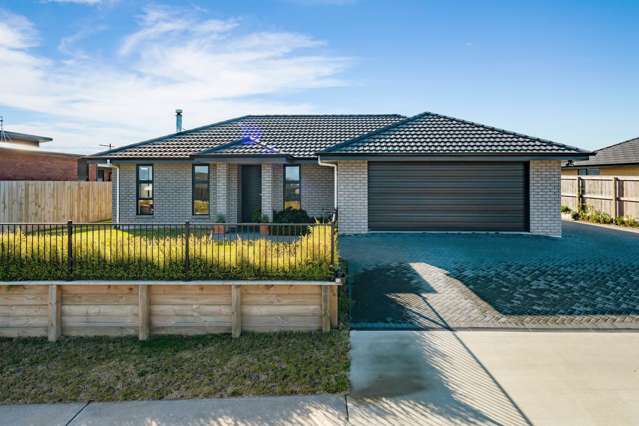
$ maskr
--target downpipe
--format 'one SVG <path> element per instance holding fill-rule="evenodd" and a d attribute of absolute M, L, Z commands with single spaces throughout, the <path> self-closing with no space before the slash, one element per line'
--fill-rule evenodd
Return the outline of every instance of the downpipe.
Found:
<path fill-rule="evenodd" d="M 337 165 L 332 163 L 326 163 L 321 161 L 321 158 L 318 154 L 318 165 L 320 166 L 333 168 L 334 172 L 334 210 L 337 211 L 338 207 L 338 195 L 337 191 L 338 185 L 338 180 Z"/>
<path fill-rule="evenodd" d="M 108 161 L 104 164 L 99 164 L 99 166 L 114 169 L 116 170 L 116 201 L 115 199 L 116 207 L 116 212 L 115 223 L 119 225 L 120 219 L 120 169 L 118 165 L 112 164 L 110 160 L 106 160 Z"/>

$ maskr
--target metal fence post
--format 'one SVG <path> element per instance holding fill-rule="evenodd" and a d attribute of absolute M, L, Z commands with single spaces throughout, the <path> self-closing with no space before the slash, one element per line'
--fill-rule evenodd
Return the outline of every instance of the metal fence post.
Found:
<path fill-rule="evenodd" d="M 185 224 L 185 228 L 184 232 L 185 236 L 185 248 L 184 269 L 185 277 L 188 281 L 189 278 L 190 266 L 189 243 L 190 231 L 190 222 L 186 220 Z"/>
<path fill-rule="evenodd" d="M 72 280 L 73 274 L 73 265 L 74 261 L 73 250 L 73 223 L 70 219 L 67 223 L 67 272 L 68 280 Z"/>
<path fill-rule="evenodd" d="M 334 223 L 335 222 L 331 221 L 330 226 L 331 252 L 331 259 L 330 264 L 333 265 L 334 265 L 335 250 L 334 243 Z"/>

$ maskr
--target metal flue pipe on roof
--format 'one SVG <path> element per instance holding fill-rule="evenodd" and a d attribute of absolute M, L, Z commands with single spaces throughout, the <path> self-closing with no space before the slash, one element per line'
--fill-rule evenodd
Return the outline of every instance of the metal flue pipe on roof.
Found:
<path fill-rule="evenodd" d="M 176 109 L 176 132 L 178 133 L 182 131 L 182 116 L 183 110 L 181 109 Z"/>

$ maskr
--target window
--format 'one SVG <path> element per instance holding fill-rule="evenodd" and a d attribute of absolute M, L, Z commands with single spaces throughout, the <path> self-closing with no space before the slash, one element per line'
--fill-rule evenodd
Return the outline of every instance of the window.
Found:
<path fill-rule="evenodd" d="M 300 166 L 284 166 L 284 208 L 290 207 L 294 209 L 301 209 L 301 196 L 300 173 Z"/>
<path fill-rule="evenodd" d="M 96 177 L 96 181 L 105 181 L 105 170 L 101 168 L 98 168 L 96 172 L 97 173 Z"/>
<path fill-rule="evenodd" d="M 578 175 L 581 176 L 586 176 L 590 175 L 592 176 L 596 176 L 600 175 L 600 169 L 598 168 L 579 168 L 578 171 Z"/>
<path fill-rule="evenodd" d="M 153 165 L 138 165 L 137 168 L 137 215 L 153 215 L 154 211 L 153 192 Z"/>
<path fill-rule="evenodd" d="M 192 171 L 192 211 L 193 215 L 209 215 L 209 165 L 194 165 Z"/>

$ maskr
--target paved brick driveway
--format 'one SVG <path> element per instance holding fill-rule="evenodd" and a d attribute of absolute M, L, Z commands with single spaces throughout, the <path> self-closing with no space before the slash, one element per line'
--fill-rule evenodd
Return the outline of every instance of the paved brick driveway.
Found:
<path fill-rule="evenodd" d="M 601 329 L 639 329 L 639 234 L 625 232 L 566 222 L 563 226 L 564 237 L 560 239 L 523 235 L 473 234 L 375 234 L 340 237 L 341 255 L 349 262 L 353 303 L 351 311 L 353 327 L 357 329 L 519 328 L 538 329 L 558 328 Z"/>

